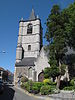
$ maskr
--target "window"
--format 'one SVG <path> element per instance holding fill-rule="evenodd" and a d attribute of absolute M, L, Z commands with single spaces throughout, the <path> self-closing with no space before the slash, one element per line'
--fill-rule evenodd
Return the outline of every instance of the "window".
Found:
<path fill-rule="evenodd" d="M 31 45 L 28 45 L 28 51 L 31 50 Z"/>
<path fill-rule="evenodd" d="M 32 24 L 30 24 L 32 23 L 28 24 L 27 29 L 27 34 L 32 34 Z"/>
<path fill-rule="evenodd" d="M 30 67 L 28 71 L 29 73 L 29 78 L 33 77 L 32 76 L 32 68 Z"/>

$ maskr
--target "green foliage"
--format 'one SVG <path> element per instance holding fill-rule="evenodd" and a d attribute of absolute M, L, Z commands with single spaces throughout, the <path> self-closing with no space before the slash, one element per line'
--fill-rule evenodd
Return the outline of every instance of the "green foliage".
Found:
<path fill-rule="evenodd" d="M 32 89 L 32 93 L 34 93 L 35 94 L 40 92 L 40 88 L 44 85 L 42 82 L 33 82 Z"/>
<path fill-rule="evenodd" d="M 75 84 L 75 80 L 73 78 L 70 82 L 70 85 L 74 86 Z"/>
<path fill-rule="evenodd" d="M 46 49 L 49 51 L 49 63 L 51 67 L 50 71 L 47 73 L 49 74 L 45 73 L 45 77 L 48 78 L 50 77 L 48 76 L 52 77 L 56 77 L 57 76 L 58 78 L 59 74 L 61 78 L 61 75 L 64 75 L 65 71 L 65 65 L 66 67 L 65 62 L 66 62 L 64 58 L 66 58 L 63 56 L 67 56 L 65 54 L 67 51 L 67 47 L 69 47 L 75 49 L 75 1 L 74 3 L 69 6 L 70 7 L 63 9 L 65 10 L 60 10 L 60 7 L 58 5 L 54 5 L 51 10 L 51 13 L 50 13 L 46 22 L 46 26 L 47 26 L 45 37 L 48 43 L 46 44 L 48 44 Z M 74 68 L 75 70 L 74 65 L 75 67 L 75 64 L 71 63 L 69 63 L 71 67 L 71 69 L 72 69 L 73 66 L 73 70 Z M 69 72 L 71 72 L 72 75 L 72 70 L 71 70 L 69 70 Z M 61 83 L 59 82 L 60 80 L 59 78 L 59 81 L 56 82 Z M 74 73 L 73 76 L 74 78 Z"/>
<path fill-rule="evenodd" d="M 40 90 L 41 86 L 45 85 L 42 83 L 44 82 L 33 82 L 33 86 L 35 86 L 36 87 L 37 86 Z"/>
<path fill-rule="evenodd" d="M 64 64 L 61 65 L 61 70 L 60 74 L 63 75 L 65 74 L 66 65 Z"/>
<path fill-rule="evenodd" d="M 40 92 L 40 89 L 36 86 L 32 86 L 32 93 L 36 94 Z"/>
<path fill-rule="evenodd" d="M 32 82 L 30 79 L 28 82 L 22 83 L 21 87 L 26 90 L 30 93 L 32 93 L 36 94 L 40 92 L 40 88 L 44 85 L 42 82 Z"/>
<path fill-rule="evenodd" d="M 21 87 L 26 90 L 30 93 L 32 92 L 32 88 L 33 82 L 30 80 L 27 82 L 22 83 Z"/>
<path fill-rule="evenodd" d="M 59 68 L 57 66 L 53 65 L 52 67 L 51 65 L 50 72 L 50 76 L 54 78 L 59 75 Z"/>
<path fill-rule="evenodd" d="M 29 80 L 28 83 L 27 82 L 29 89 L 28 87 L 28 92 L 31 93 L 32 93 L 32 91 L 33 81 L 31 80 Z"/>
<path fill-rule="evenodd" d="M 75 49 L 75 1 L 74 3 L 69 5 L 69 7 L 64 9 L 65 10 L 60 10 L 60 7 L 58 5 L 54 5 L 51 10 L 51 12 L 48 17 L 46 23 L 47 28 L 46 31 L 45 37 L 48 43 L 46 44 L 48 44 L 46 49 L 49 51 L 49 63 L 52 68 L 53 71 L 50 72 L 53 72 L 51 75 L 49 71 L 48 74 L 45 74 L 45 78 L 49 78 L 49 76 L 55 77 L 56 76 L 59 74 L 62 75 L 64 75 L 65 71 L 65 64 L 64 66 L 61 64 L 64 64 L 63 57 L 64 59 L 65 54 L 67 51 L 67 46 L 71 47 Z M 59 67 L 59 60 L 60 62 L 62 67 L 59 68 L 61 68 L 60 71 L 59 70 L 57 74 L 56 71 L 57 73 L 57 68 L 55 68 L 55 71 L 54 68 L 55 67 Z M 73 69 L 75 66 L 75 64 L 71 63 L 70 64 L 72 67 L 69 71 L 70 72 L 71 70 L 71 77 L 72 75 L 72 71 L 71 69 Z"/>
<path fill-rule="evenodd" d="M 65 39 L 64 27 L 64 23 L 63 25 L 64 21 L 64 17 L 63 19 L 60 9 L 61 8 L 57 5 L 56 6 L 55 4 L 51 10 L 51 15 L 50 13 L 46 22 L 46 26 L 47 26 L 45 37 L 48 43 L 47 49 L 49 52 L 49 63 L 51 67 L 51 69 L 50 67 L 48 72 L 46 68 L 46 71 L 44 71 L 45 75 L 45 78 L 49 78 L 49 76 L 55 78 L 55 77 L 63 74 L 64 72 L 65 74 L 65 71 L 63 65 L 62 66 L 60 70 L 59 65 L 60 67 L 59 62 L 59 61 L 63 62 L 62 59 L 65 53 L 64 49 L 66 46 L 65 41 L 66 37 Z"/>
<path fill-rule="evenodd" d="M 44 70 L 44 77 L 47 78 L 53 77 L 54 78 L 59 75 L 59 68 L 55 66 L 50 66 L 52 67 L 46 68 Z"/>
<path fill-rule="evenodd" d="M 64 90 L 75 90 L 75 87 L 71 86 L 66 86 L 68 87 L 64 87 Z"/>
<path fill-rule="evenodd" d="M 25 81 L 24 85 L 24 89 L 27 89 L 25 90 L 29 91 L 30 87 L 27 81 L 26 83 Z"/>
<path fill-rule="evenodd" d="M 21 82 L 27 82 L 28 81 L 28 77 L 27 79 L 24 75 L 21 79 Z"/>
<path fill-rule="evenodd" d="M 54 89 L 56 88 L 49 85 L 45 85 L 41 87 L 40 92 L 42 95 L 46 95 L 54 93 Z"/>
<path fill-rule="evenodd" d="M 29 84 L 27 83 L 29 82 L 24 82 L 26 83 L 22 83 L 21 86 L 21 87 L 29 92 L 30 88 Z"/>
<path fill-rule="evenodd" d="M 50 78 L 50 67 L 48 67 L 44 69 L 44 78 Z"/>
<path fill-rule="evenodd" d="M 75 79 L 72 79 L 69 83 L 69 85 L 65 87 L 64 86 L 64 90 L 75 90 Z"/>
<path fill-rule="evenodd" d="M 22 83 L 21 87 L 26 90 L 30 93 L 32 93 L 36 94 L 40 92 L 42 92 L 40 93 L 44 95 L 53 93 L 56 87 L 54 82 L 50 82 L 52 81 L 49 79 L 45 79 L 44 82 L 33 82 L 30 80 L 27 82 Z M 54 83 L 54 84 L 53 85 L 53 83 Z"/>
<path fill-rule="evenodd" d="M 45 85 L 52 85 L 54 83 L 49 79 L 44 79 L 43 82 Z"/>
<path fill-rule="evenodd" d="M 75 48 L 75 32 L 74 34 L 75 30 L 75 1 L 73 4 L 69 5 L 69 7 L 63 10 L 62 14 L 64 19 L 65 19 L 64 25 L 65 27 L 65 32 L 66 40 L 68 41 L 66 41 L 69 46 Z"/>
<path fill-rule="evenodd" d="M 56 86 L 56 82 L 51 83 Z"/>

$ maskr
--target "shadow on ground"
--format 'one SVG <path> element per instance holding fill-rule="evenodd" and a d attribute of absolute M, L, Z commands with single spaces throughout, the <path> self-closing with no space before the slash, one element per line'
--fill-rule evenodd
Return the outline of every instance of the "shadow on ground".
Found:
<path fill-rule="evenodd" d="M 4 89 L 4 91 L 1 95 L 0 93 L 0 100 L 13 100 L 15 92 L 16 91 L 11 88 L 12 87 L 7 87 L 7 85 Z"/>

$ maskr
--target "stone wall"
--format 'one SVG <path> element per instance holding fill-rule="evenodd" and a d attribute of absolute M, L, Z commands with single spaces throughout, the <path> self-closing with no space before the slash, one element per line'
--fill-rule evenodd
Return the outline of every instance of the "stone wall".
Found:
<path fill-rule="evenodd" d="M 24 53 L 24 57 L 37 57 L 38 54 L 39 56 L 40 46 L 40 20 L 34 20 L 36 21 L 32 21 L 24 22 L 23 25 L 23 31 L 22 42 L 22 46 L 25 52 Z M 27 26 L 30 22 L 32 25 L 32 34 L 27 34 Z M 31 45 L 31 49 L 29 52 L 28 49 L 28 45 Z"/>
<path fill-rule="evenodd" d="M 25 76 L 28 77 L 28 67 L 15 67 L 14 78 L 14 82 L 17 83 L 19 79 L 19 75 Z"/>
<path fill-rule="evenodd" d="M 43 70 L 47 67 L 51 67 L 50 66 L 48 63 L 48 59 L 46 54 L 44 50 L 44 46 L 41 50 L 40 54 L 35 63 L 35 71 L 37 72 L 36 81 L 38 81 L 38 76 L 42 71 Z"/>
<path fill-rule="evenodd" d="M 25 66 L 25 67 L 15 67 L 15 72 L 14 72 L 14 83 L 17 83 L 19 79 L 19 76 L 23 77 L 22 76 L 24 76 L 27 77 L 29 79 L 34 81 L 34 70 L 33 70 L 33 66 L 30 66 L 28 67 L 28 66 Z M 31 69 L 32 71 L 31 73 L 29 70 Z M 33 74 L 30 76 L 30 73 Z M 30 73 L 29 72 L 30 72 Z"/>

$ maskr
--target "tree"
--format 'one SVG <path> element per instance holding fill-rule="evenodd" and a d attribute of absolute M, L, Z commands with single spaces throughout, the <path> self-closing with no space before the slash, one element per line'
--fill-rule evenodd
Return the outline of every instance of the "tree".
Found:
<path fill-rule="evenodd" d="M 64 58 L 66 51 L 67 53 L 67 47 L 69 47 L 75 49 L 75 1 L 74 3 L 69 5 L 69 7 L 64 9 L 65 10 L 60 10 L 60 7 L 58 5 L 54 5 L 51 11 L 51 13 L 50 13 L 46 22 L 46 26 L 47 26 L 45 37 L 48 43 L 47 48 L 46 46 L 46 50 L 50 51 L 49 52 L 49 63 L 51 67 L 51 69 L 49 70 L 53 70 L 49 72 L 51 72 L 51 74 L 48 74 L 52 76 L 54 72 L 55 73 L 57 72 L 56 71 L 57 68 L 56 67 L 60 68 L 59 69 L 58 74 L 55 74 L 55 77 L 56 76 L 58 80 L 57 83 L 57 85 L 58 89 L 60 85 L 60 81 L 61 75 L 63 75 L 65 72 L 65 66 L 66 66 L 63 60 L 63 56 Z M 52 67 L 55 67 L 55 72 L 54 71 L 54 68 Z"/>
<path fill-rule="evenodd" d="M 50 13 L 46 22 L 47 29 L 46 32 L 45 37 L 48 43 L 47 48 L 46 48 L 49 52 L 49 63 L 51 67 L 50 70 L 51 70 L 50 73 L 51 71 L 50 75 L 53 77 L 57 77 L 57 87 L 58 89 L 60 85 L 60 81 L 61 75 L 65 73 L 65 68 L 63 66 L 64 62 L 63 64 L 63 56 L 65 55 L 66 41 L 64 30 L 64 17 L 63 19 L 62 14 L 59 6 L 58 5 L 54 5 L 51 11 L 51 15 Z"/>
<path fill-rule="evenodd" d="M 65 23 L 64 21 L 65 32 L 67 42 L 66 40 L 66 42 L 68 45 L 68 47 L 69 45 L 71 49 L 71 46 L 74 50 L 75 48 L 75 1 L 74 3 L 69 5 L 70 6 L 62 11 L 62 15 L 64 19 Z"/>
<path fill-rule="evenodd" d="M 57 75 L 58 77 L 59 73 L 59 68 L 55 66 L 50 66 L 52 67 L 48 67 L 44 69 L 44 78 L 47 78 L 45 79 L 50 78 L 52 77 L 54 82 L 55 79 Z"/>
<path fill-rule="evenodd" d="M 74 50 L 75 50 L 75 1 L 74 3 L 69 5 L 70 6 L 62 11 L 62 15 L 64 19 L 64 31 L 66 40 L 66 44 L 71 48 Z M 67 58 L 68 60 L 68 66 L 70 78 L 71 78 L 75 77 L 74 70 L 75 72 L 75 54 L 69 54 Z"/>

